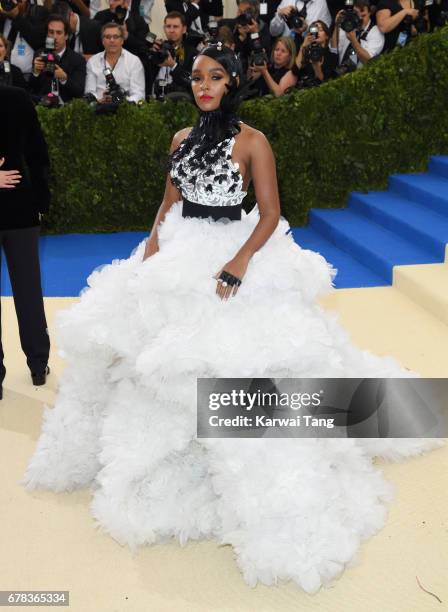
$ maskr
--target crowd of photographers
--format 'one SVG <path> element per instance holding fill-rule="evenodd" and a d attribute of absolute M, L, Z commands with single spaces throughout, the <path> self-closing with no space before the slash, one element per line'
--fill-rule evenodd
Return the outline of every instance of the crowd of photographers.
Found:
<path fill-rule="evenodd" d="M 247 80 L 246 95 L 251 98 L 268 94 L 279 96 L 291 88 L 307 88 L 355 70 L 397 46 L 403 46 L 422 33 L 429 32 L 448 23 L 448 0 L 260 0 L 237 0 L 237 16 L 231 20 L 223 18 L 223 0 L 165 0 L 164 39 L 157 38 L 149 29 L 154 0 L 109 0 L 109 9 L 101 10 L 101 0 L 38 0 L 0 0 L 0 85 L 13 85 L 28 89 L 36 103 L 56 108 L 75 98 L 84 98 L 98 113 L 113 111 L 124 101 L 138 103 L 151 97 L 162 101 L 166 99 L 191 99 L 190 78 L 194 57 L 203 46 L 220 41 L 234 50 L 240 57 Z"/>

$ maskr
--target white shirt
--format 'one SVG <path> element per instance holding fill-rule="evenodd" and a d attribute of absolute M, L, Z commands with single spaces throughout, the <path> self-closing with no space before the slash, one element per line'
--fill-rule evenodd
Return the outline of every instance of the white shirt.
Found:
<path fill-rule="evenodd" d="M 380 32 L 380 31 L 376 25 L 374 25 L 367 34 L 365 40 L 361 39 L 360 41 L 361 47 L 367 51 L 372 58 L 380 54 L 383 48 L 385 40 L 384 34 Z M 345 53 L 350 43 L 350 42 L 345 31 L 340 28 L 339 31 L 338 50 L 330 46 L 330 51 L 334 53 L 338 52 L 338 65 L 342 62 Z M 358 57 L 357 68 L 360 68 L 364 65 Z M 367 30 L 368 26 L 362 30 Z"/>
<path fill-rule="evenodd" d="M 282 16 L 278 14 L 278 11 L 289 6 L 294 6 L 299 12 L 304 7 L 305 3 L 301 0 L 282 0 L 277 10 L 276 14 L 270 22 L 270 34 L 275 37 L 282 36 L 289 36 L 291 32 Z M 318 20 L 322 20 L 329 28 L 332 21 L 326 0 L 310 0 L 307 4 L 307 12 L 306 23 L 309 25 Z"/>
<path fill-rule="evenodd" d="M 75 31 L 71 36 L 75 37 L 75 42 L 74 49 L 73 49 L 76 53 L 83 54 L 83 48 L 80 36 L 80 20 L 79 16 L 75 13 L 77 21 L 76 23 L 76 27 Z"/>
<path fill-rule="evenodd" d="M 141 0 L 140 5 L 140 14 L 144 19 L 149 26 L 151 23 L 151 14 L 155 0 Z"/>
<path fill-rule="evenodd" d="M 25 75 L 33 72 L 33 66 L 34 50 L 18 32 L 11 54 L 11 63 L 19 67 Z M 7 18 L 4 25 L 3 35 L 7 38 L 10 32 L 12 24 L 11 19 Z"/>
<path fill-rule="evenodd" d="M 90 9 L 90 18 L 93 19 L 96 14 L 100 11 L 104 10 L 109 9 L 109 4 L 108 0 L 90 0 L 89 11 Z"/>
<path fill-rule="evenodd" d="M 145 78 L 143 66 L 139 58 L 123 48 L 121 54 L 113 70 L 113 75 L 116 81 L 127 93 L 127 100 L 133 102 L 145 99 Z M 102 98 L 107 88 L 105 77 L 103 72 L 105 67 L 112 68 L 105 59 L 105 50 L 91 57 L 87 63 L 87 72 L 85 90 L 85 94 L 91 93 L 98 99 Z"/>

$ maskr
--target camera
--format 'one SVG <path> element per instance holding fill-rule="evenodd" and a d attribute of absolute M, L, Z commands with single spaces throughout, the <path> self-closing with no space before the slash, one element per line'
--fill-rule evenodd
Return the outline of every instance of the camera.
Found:
<path fill-rule="evenodd" d="M 170 54 L 174 59 L 175 55 L 175 45 L 170 41 L 164 41 L 159 49 L 151 48 L 148 55 L 149 59 L 153 64 L 158 65 L 162 64 L 168 57 Z"/>
<path fill-rule="evenodd" d="M 317 25 L 312 25 L 309 29 L 309 34 L 314 35 L 315 41 L 305 48 L 304 56 L 304 60 L 308 62 L 319 62 L 324 57 L 325 53 L 324 49 L 317 41 L 319 33 L 319 29 Z"/>
<path fill-rule="evenodd" d="M 304 75 L 304 76 L 300 78 L 295 87 L 299 89 L 303 89 L 308 88 L 319 86 L 321 85 L 321 81 L 318 79 L 314 77 L 312 77 L 308 75 Z"/>
<path fill-rule="evenodd" d="M 110 68 L 106 67 L 103 71 L 106 82 L 106 88 L 105 95 L 111 96 L 111 103 L 103 103 L 99 104 L 95 96 L 90 93 L 85 95 L 83 98 L 89 106 L 95 109 L 96 114 L 104 114 L 117 112 L 116 111 L 119 105 L 125 101 L 127 93 L 116 81 Z"/>
<path fill-rule="evenodd" d="M 256 19 L 256 15 L 250 10 L 246 10 L 240 15 L 236 18 L 236 24 L 242 26 L 247 26 L 251 25 L 252 21 Z"/>
<path fill-rule="evenodd" d="M 262 45 L 261 40 L 258 33 L 252 33 L 250 37 L 251 39 L 251 44 L 250 65 L 261 66 L 268 63 L 268 58 L 265 50 Z"/>
<path fill-rule="evenodd" d="M 54 74 L 56 65 L 55 50 L 55 41 L 52 37 L 47 37 L 46 39 L 44 52 L 37 57 L 44 61 L 45 65 L 44 72 L 48 74 Z"/>
<path fill-rule="evenodd" d="M 12 0 L 1 0 L 0 3 L 0 9 L 5 12 L 10 12 L 14 10 L 17 6 L 17 2 L 16 2 Z"/>
<path fill-rule="evenodd" d="M 62 104 L 60 98 L 58 94 L 52 91 L 40 99 L 39 104 L 44 107 L 47 108 L 51 109 L 58 108 L 63 105 Z"/>
<path fill-rule="evenodd" d="M 208 23 L 204 40 L 204 44 L 216 44 L 218 41 L 218 37 L 219 27 L 218 23 L 214 17 L 210 17 Z"/>
<path fill-rule="evenodd" d="M 342 18 L 340 22 L 340 28 L 347 33 L 360 29 L 363 22 L 354 9 L 354 4 L 353 0 L 346 0 L 345 3 Z"/>
<path fill-rule="evenodd" d="M 112 101 L 111 104 L 117 106 L 126 100 L 126 92 L 116 81 L 110 68 L 106 67 L 103 71 L 105 77 L 107 89 L 107 94 L 111 97 Z"/>
<path fill-rule="evenodd" d="M 286 24 L 290 30 L 294 30 L 300 28 L 302 28 L 306 19 L 307 15 L 306 4 L 299 12 L 296 8 L 285 18 Z"/>
<path fill-rule="evenodd" d="M 113 22 L 117 23 L 119 25 L 124 25 L 127 12 L 126 8 L 122 6 L 118 6 L 115 8 L 115 12 L 112 17 Z"/>
<path fill-rule="evenodd" d="M 338 76 L 342 76 L 349 73 L 357 70 L 357 66 L 358 58 L 356 53 L 353 49 L 348 58 L 339 65 L 335 70 L 335 71 Z"/>
<path fill-rule="evenodd" d="M 0 62 L 0 86 L 8 86 L 12 85 L 12 81 L 11 66 L 9 61 L 7 60 L 2 61 L 4 62 Z"/>
<path fill-rule="evenodd" d="M 403 29 L 402 30 L 402 35 L 404 35 L 402 39 L 406 42 L 408 42 L 412 32 L 413 25 L 418 33 L 422 33 L 426 31 L 426 22 L 424 16 L 425 9 L 433 4 L 433 0 L 417 0 L 415 3 L 415 7 L 419 12 L 418 16 L 414 20 L 411 15 L 406 15 L 402 22 Z"/>

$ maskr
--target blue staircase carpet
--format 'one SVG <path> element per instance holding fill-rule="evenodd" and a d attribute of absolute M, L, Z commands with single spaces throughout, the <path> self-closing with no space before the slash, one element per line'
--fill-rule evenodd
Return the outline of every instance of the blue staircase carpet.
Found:
<path fill-rule="evenodd" d="M 345 209 L 311 209 L 308 227 L 292 228 L 293 237 L 301 247 L 319 252 L 339 270 L 334 285 L 339 288 L 382 286 L 392 284 L 393 266 L 443 262 L 448 238 L 448 156 L 431 157 L 428 172 L 409 175 L 394 175 L 390 177 L 389 190 L 385 192 L 352 193 Z M 44 295 L 51 297 L 77 296 L 85 285 L 87 276 L 97 267 L 128 256 L 148 232 L 124 232 L 112 234 L 75 234 L 41 237 L 41 264 Z M 11 295 L 11 289 L 3 256 L 1 270 L 1 295 Z"/>

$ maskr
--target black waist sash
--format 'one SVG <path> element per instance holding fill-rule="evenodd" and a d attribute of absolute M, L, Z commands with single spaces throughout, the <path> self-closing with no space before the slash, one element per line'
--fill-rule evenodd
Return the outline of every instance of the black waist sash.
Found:
<path fill-rule="evenodd" d="M 202 218 L 207 218 L 212 217 L 213 220 L 217 221 L 226 218 L 233 221 L 241 220 L 242 205 L 224 206 L 212 206 L 204 205 L 192 202 L 184 198 L 183 200 L 182 215 L 183 217 Z"/>

